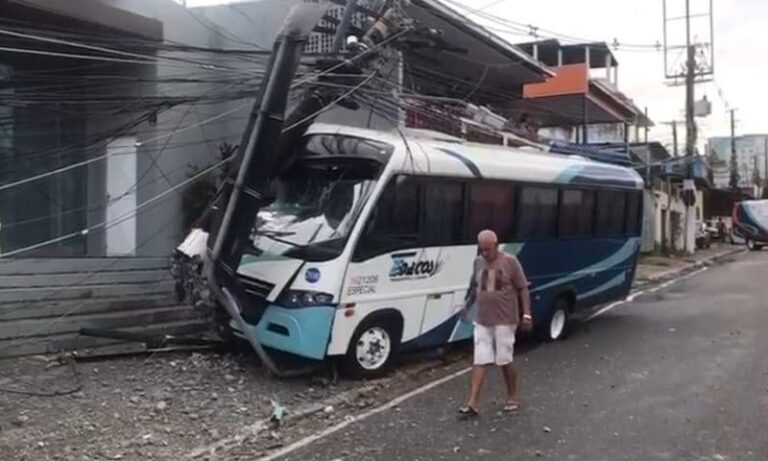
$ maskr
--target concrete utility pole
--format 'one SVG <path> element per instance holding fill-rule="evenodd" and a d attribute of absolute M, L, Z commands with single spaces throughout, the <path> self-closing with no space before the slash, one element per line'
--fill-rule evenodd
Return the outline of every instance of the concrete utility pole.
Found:
<path fill-rule="evenodd" d="M 739 190 L 739 181 L 740 179 L 738 169 L 738 162 L 736 146 L 735 127 L 735 115 L 736 109 L 730 109 L 731 135 L 731 154 L 729 168 L 730 177 L 729 180 L 729 184 L 733 192 Z"/>
<path fill-rule="evenodd" d="M 694 207 L 696 189 L 693 180 L 693 170 L 696 153 L 697 130 L 695 118 L 695 84 L 703 82 L 703 78 L 714 74 L 714 38 L 713 1 L 709 0 L 709 10 L 705 13 L 691 14 L 690 0 L 684 0 L 685 12 L 684 16 L 667 15 L 667 4 L 678 3 L 682 0 L 663 0 L 664 30 L 664 48 L 665 76 L 676 86 L 682 78 L 686 88 L 685 111 L 686 121 L 685 164 L 686 171 L 683 186 L 683 195 L 686 203 L 684 239 L 686 253 L 693 253 L 695 249 L 695 216 L 691 209 Z M 692 43 L 691 19 L 698 21 L 707 20 L 708 35 L 703 40 L 697 31 L 698 43 Z M 685 20 L 685 43 L 670 43 L 670 38 L 680 34 L 669 34 L 670 24 Z M 685 51 L 685 63 L 681 66 L 678 59 L 681 50 Z"/>
<path fill-rule="evenodd" d="M 674 157 L 678 157 L 679 153 L 678 152 L 678 138 L 677 125 L 677 121 L 672 121 L 672 125 L 673 145 L 673 153 Z"/>
<path fill-rule="evenodd" d="M 644 109 L 644 113 L 645 117 L 644 124 L 645 125 L 644 130 L 644 143 L 646 144 L 648 143 L 649 131 L 648 109 L 647 105 Z"/>
<path fill-rule="evenodd" d="M 763 184 L 763 189 L 761 198 L 768 199 L 768 136 L 764 136 L 764 159 Z"/>
<path fill-rule="evenodd" d="M 696 124 L 694 112 L 695 84 L 695 68 L 696 64 L 695 59 L 695 46 L 691 45 L 690 28 L 690 0 L 685 0 L 686 28 L 686 50 L 687 54 L 686 65 L 686 173 L 687 182 L 689 185 L 693 178 L 693 157 L 695 153 L 696 137 Z M 687 194 L 692 193 L 687 190 L 688 185 L 684 182 L 683 192 L 686 197 L 685 219 L 686 223 L 686 230 L 684 236 L 684 244 L 686 253 L 693 253 L 695 250 L 695 220 L 691 209 L 693 205 Z M 695 198 L 695 188 L 693 192 Z"/>

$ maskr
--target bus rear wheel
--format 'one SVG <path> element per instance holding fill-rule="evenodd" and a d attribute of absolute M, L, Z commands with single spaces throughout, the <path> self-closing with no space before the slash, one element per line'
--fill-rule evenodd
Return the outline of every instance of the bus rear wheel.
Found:
<path fill-rule="evenodd" d="M 764 245 L 757 244 L 754 240 L 750 239 L 747 239 L 746 243 L 747 247 L 750 251 L 758 251 L 762 250 L 763 246 Z"/>
<path fill-rule="evenodd" d="M 344 362 L 344 369 L 352 376 L 365 379 L 379 377 L 387 373 L 391 367 L 399 350 L 401 334 L 396 322 L 386 318 L 374 318 L 362 322 L 358 327 L 350 343 Z"/>
<path fill-rule="evenodd" d="M 555 341 L 563 339 L 567 336 L 569 325 L 571 307 L 571 303 L 568 298 L 564 296 L 560 296 L 553 303 L 543 321 L 536 326 L 537 336 L 544 341 Z"/>

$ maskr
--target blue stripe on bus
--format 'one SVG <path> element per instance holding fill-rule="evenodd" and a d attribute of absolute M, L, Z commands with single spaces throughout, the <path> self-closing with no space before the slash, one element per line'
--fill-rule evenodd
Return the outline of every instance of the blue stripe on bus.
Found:
<path fill-rule="evenodd" d="M 455 151 L 445 148 L 437 148 L 441 151 L 452 157 L 457 159 L 463 163 L 476 178 L 482 178 L 483 176 L 479 169 L 477 165 L 469 159 L 463 155 Z"/>

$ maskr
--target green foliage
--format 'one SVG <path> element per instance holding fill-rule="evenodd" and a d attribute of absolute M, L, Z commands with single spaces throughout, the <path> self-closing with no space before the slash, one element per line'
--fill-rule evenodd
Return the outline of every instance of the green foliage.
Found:
<path fill-rule="evenodd" d="M 205 175 L 191 183 L 184 191 L 182 198 L 182 205 L 183 223 L 184 229 L 189 229 L 195 222 L 205 211 L 215 196 L 227 173 L 226 163 L 224 166 Z M 237 148 L 225 142 L 219 146 L 219 158 L 214 162 L 202 166 L 194 164 L 189 165 L 190 170 L 186 177 L 190 178 L 211 167 L 234 154 Z"/>

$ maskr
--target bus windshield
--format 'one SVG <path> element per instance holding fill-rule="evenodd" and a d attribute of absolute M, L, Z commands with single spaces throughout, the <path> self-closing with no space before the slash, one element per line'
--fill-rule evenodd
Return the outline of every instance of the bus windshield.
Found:
<path fill-rule="evenodd" d="M 391 151 L 387 145 L 357 138 L 323 135 L 310 138 L 296 162 L 272 184 L 273 203 L 259 213 L 254 231 L 254 246 L 258 251 L 312 261 L 324 261 L 338 257 L 342 252 L 359 215 L 372 192 L 385 163 L 374 155 Z M 365 143 L 365 149 L 373 149 L 374 156 L 366 155 L 372 152 L 359 152 L 361 143 Z"/>

